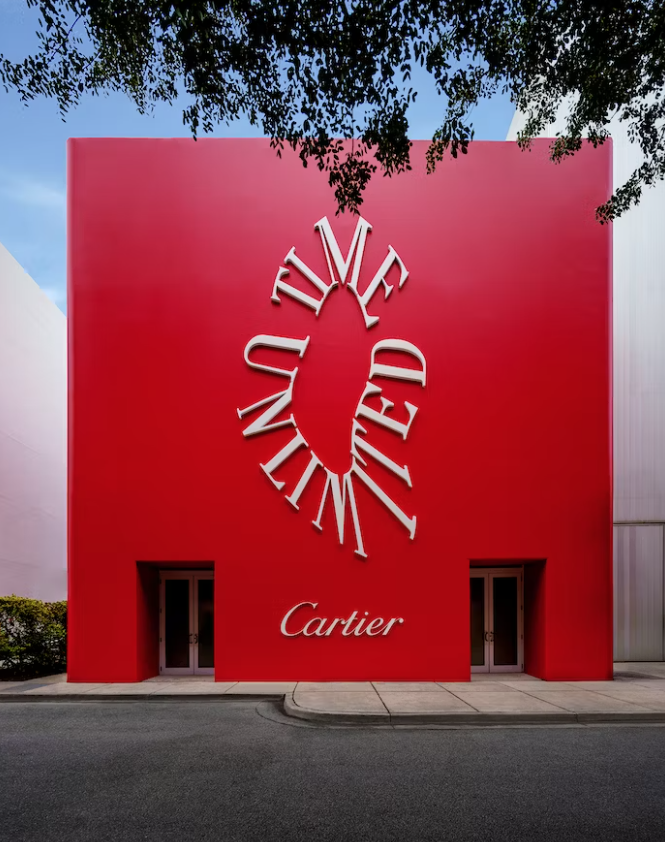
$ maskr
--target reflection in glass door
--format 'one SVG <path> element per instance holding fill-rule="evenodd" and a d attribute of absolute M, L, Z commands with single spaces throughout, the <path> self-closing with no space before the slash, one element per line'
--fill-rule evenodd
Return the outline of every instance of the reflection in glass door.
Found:
<path fill-rule="evenodd" d="M 212 572 L 161 571 L 160 576 L 160 675 L 214 674 L 214 580 Z"/>
<path fill-rule="evenodd" d="M 212 576 L 208 577 L 195 576 L 196 598 L 195 610 L 196 620 L 195 624 L 196 630 L 196 640 L 194 672 L 200 674 L 213 673 L 214 669 L 214 580 Z"/>
<path fill-rule="evenodd" d="M 522 569 L 500 568 L 492 570 L 475 568 L 471 570 L 470 592 L 471 646 L 471 662 L 472 672 L 518 672 L 523 670 L 522 591 Z"/>
<path fill-rule="evenodd" d="M 472 576 L 471 581 L 471 663 L 473 667 L 486 667 L 488 662 L 487 657 L 485 636 L 488 625 L 488 617 L 486 593 L 486 580 L 484 576 Z"/>
<path fill-rule="evenodd" d="M 164 630 L 162 637 L 164 645 L 164 655 L 163 664 L 169 671 L 176 670 L 186 673 L 191 672 L 191 637 L 190 633 L 191 623 L 191 607 L 190 578 L 168 578 L 163 583 L 163 604 L 162 611 Z"/>

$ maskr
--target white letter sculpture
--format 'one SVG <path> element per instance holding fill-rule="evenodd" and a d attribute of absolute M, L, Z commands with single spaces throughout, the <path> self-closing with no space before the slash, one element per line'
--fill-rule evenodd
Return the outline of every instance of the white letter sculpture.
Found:
<path fill-rule="evenodd" d="M 398 420 L 388 413 L 396 405 L 383 396 L 383 388 L 374 381 L 384 378 L 425 386 L 427 368 L 424 354 L 413 344 L 400 338 L 387 338 L 377 342 L 372 349 L 366 385 L 357 405 L 352 426 L 350 450 L 351 466 L 342 477 L 328 469 L 313 451 L 309 449 L 309 461 L 286 501 L 298 511 L 300 498 L 319 468 L 324 472 L 324 485 L 314 526 L 321 531 L 327 500 L 331 497 L 340 545 L 344 543 L 346 510 L 350 509 L 357 555 L 366 558 L 354 488 L 354 480 L 362 483 L 406 530 L 411 540 L 415 537 L 416 517 L 407 515 L 369 474 L 368 457 L 377 462 L 411 488 L 412 480 L 409 468 L 391 459 L 368 440 L 372 433 L 363 423 L 369 422 L 392 432 L 406 440 L 419 407 L 407 401 L 403 403 L 403 420 Z M 329 294 L 341 284 L 353 293 L 361 310 L 367 330 L 375 327 L 380 317 L 367 313 L 370 301 L 382 286 L 386 301 L 394 288 L 386 279 L 393 266 L 399 271 L 398 289 L 402 288 L 410 275 L 395 249 L 388 245 L 388 254 L 362 294 L 358 288 L 367 236 L 373 228 L 364 218 L 359 219 L 345 260 L 327 217 L 323 217 L 313 226 L 319 233 L 330 278 L 329 284 L 323 280 L 295 254 L 295 247 L 290 249 L 276 275 L 271 296 L 273 303 L 281 305 L 285 296 L 312 310 L 318 317 Z M 295 352 L 302 360 L 311 338 L 299 339 L 260 334 L 250 340 L 244 349 L 244 360 L 250 368 L 288 379 L 288 387 L 237 411 L 240 419 L 260 409 L 264 411 L 243 429 L 243 436 L 250 437 L 290 426 L 295 430 L 294 437 L 260 468 L 279 492 L 286 483 L 273 476 L 287 460 L 302 448 L 310 448 L 292 414 L 280 419 L 280 415 L 291 405 L 298 368 L 281 368 L 256 362 L 250 356 L 255 349 L 263 347 L 286 352 Z M 305 292 L 284 280 L 290 273 L 292 267 L 311 285 L 311 292 Z M 401 365 L 382 362 L 381 354 L 385 351 L 401 355 Z M 380 411 L 368 405 L 366 400 L 375 397 L 381 399 Z M 307 603 L 300 603 L 284 619 L 281 632 L 288 635 L 284 625 L 291 613 Z"/>

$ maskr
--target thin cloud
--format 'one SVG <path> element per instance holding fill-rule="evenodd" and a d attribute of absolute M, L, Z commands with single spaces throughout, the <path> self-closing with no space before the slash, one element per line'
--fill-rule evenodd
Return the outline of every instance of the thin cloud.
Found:
<path fill-rule="evenodd" d="M 26 206 L 65 213 L 66 208 L 66 194 L 65 190 L 29 177 L 11 177 L 5 179 L 0 188 L 4 196 Z"/>
<path fill-rule="evenodd" d="M 56 286 L 40 286 L 42 292 L 55 304 L 59 306 L 65 303 L 66 297 L 64 286 L 60 287 Z"/>

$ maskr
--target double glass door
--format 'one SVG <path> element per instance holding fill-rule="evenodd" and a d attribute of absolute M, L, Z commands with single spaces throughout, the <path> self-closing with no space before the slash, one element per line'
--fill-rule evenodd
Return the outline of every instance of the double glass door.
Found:
<path fill-rule="evenodd" d="M 214 674 L 214 581 L 212 572 L 190 572 L 162 571 L 160 575 L 160 675 Z"/>
<path fill-rule="evenodd" d="M 481 569 L 471 570 L 470 588 L 471 592 L 471 672 L 523 672 L 522 589 L 522 569 L 499 568 L 493 570 Z"/>

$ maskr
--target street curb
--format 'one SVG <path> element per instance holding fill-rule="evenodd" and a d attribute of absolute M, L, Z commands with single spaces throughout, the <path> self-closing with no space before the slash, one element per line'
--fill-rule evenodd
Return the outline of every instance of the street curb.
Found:
<path fill-rule="evenodd" d="M 360 726 L 367 725 L 438 725 L 457 726 L 470 725 L 479 726 L 515 725 L 599 724 L 622 723 L 658 723 L 665 722 L 665 712 L 605 713 L 573 713 L 568 711 L 524 714 L 520 713 L 421 713 L 405 714 L 346 712 L 317 711 L 302 707 L 296 703 L 291 694 L 284 696 L 284 712 L 287 716 L 311 722 Z"/>
<path fill-rule="evenodd" d="M 316 711 L 299 706 L 290 694 L 285 694 L 283 708 L 287 716 L 304 720 L 329 724 L 354 724 L 359 725 L 390 724 L 391 720 L 388 712 L 379 714 L 371 713 L 339 713 Z"/>
<path fill-rule="evenodd" d="M 0 703 L 9 702 L 15 703 L 48 702 L 107 702 L 114 703 L 128 701 L 148 701 L 152 702 L 167 701 L 205 702 L 234 701 L 280 701 L 284 698 L 284 694 L 248 694 L 244 693 L 230 694 L 191 694 L 120 694 L 116 695 L 108 694 L 36 694 L 35 695 L 0 693 Z"/>

